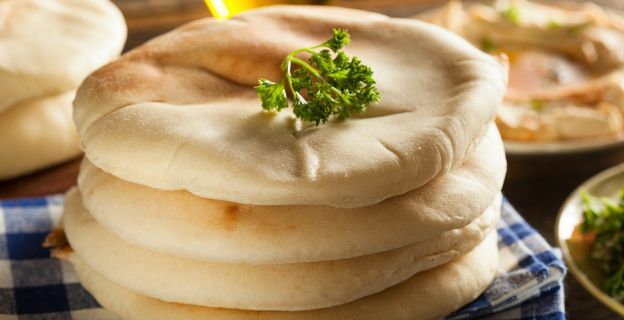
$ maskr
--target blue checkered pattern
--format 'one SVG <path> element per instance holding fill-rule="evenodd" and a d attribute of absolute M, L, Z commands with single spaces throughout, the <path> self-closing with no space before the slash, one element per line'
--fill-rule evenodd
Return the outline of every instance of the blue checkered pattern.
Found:
<path fill-rule="evenodd" d="M 118 318 L 99 307 L 96 301 L 81 287 L 70 263 L 50 258 L 50 252 L 41 246 L 45 236 L 60 222 L 63 199 L 61 195 L 40 198 L 0 201 L 0 320 L 17 319 L 34 320 L 38 319 L 55 320 L 67 319 L 82 320 L 106 320 Z M 498 226 L 501 273 L 483 295 L 448 318 L 453 319 L 564 319 L 563 288 L 562 280 L 565 274 L 565 268 L 557 252 L 552 249 L 539 234 L 527 224 L 506 200 L 503 205 L 502 218 Z"/>
<path fill-rule="evenodd" d="M 503 203 L 501 218 L 497 227 L 499 236 L 499 264 L 502 271 L 489 288 L 479 298 L 452 315 L 447 319 L 521 319 L 552 320 L 565 319 L 563 280 L 566 270 L 559 251 L 554 249 L 529 225 L 521 217 L 505 199 Z"/>

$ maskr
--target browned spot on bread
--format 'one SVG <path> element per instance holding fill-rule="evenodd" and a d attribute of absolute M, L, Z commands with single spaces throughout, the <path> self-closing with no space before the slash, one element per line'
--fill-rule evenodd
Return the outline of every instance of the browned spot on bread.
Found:
<path fill-rule="evenodd" d="M 46 248 L 51 248 L 51 256 L 58 259 L 67 260 L 73 252 L 73 250 L 69 244 L 63 229 L 58 228 L 53 230 L 50 234 L 48 234 L 42 246 Z"/>
<path fill-rule="evenodd" d="M 240 218 L 239 213 L 240 215 L 240 206 L 236 204 L 232 204 L 227 206 L 226 205 L 221 221 L 221 223 L 224 229 L 228 231 L 233 231 L 235 228 Z"/>
<path fill-rule="evenodd" d="M 57 228 L 47 235 L 42 245 L 45 248 L 61 248 L 69 245 L 63 229 L 59 228 Z"/>
<path fill-rule="evenodd" d="M 69 257 L 73 254 L 73 250 L 71 247 L 67 246 L 62 248 L 54 249 L 51 250 L 51 256 L 54 258 L 62 260 L 69 260 Z"/>

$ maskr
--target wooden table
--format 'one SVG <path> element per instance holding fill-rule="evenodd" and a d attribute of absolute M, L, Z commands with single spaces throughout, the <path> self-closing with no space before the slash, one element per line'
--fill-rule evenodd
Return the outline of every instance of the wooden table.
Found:
<path fill-rule="evenodd" d="M 523 157 L 508 157 L 509 165 L 508 175 L 503 192 L 525 218 L 532 225 L 552 244 L 555 217 L 564 199 L 579 184 L 594 174 L 610 166 L 624 161 L 624 150 L 592 153 L 594 154 L 549 158 Z M 140 44 L 152 37 L 190 20 L 206 16 L 208 12 L 195 0 L 182 0 L 174 5 L 169 0 L 118 0 L 128 20 L 129 30 L 128 49 Z M 0 183 L 0 199 L 37 196 L 63 192 L 75 184 L 80 159 L 77 159 L 25 177 Z M 571 275 L 566 278 L 566 306 L 569 318 L 573 320 L 598 319 L 622 319 L 589 295 Z M 344 0 L 337 4 L 383 12 L 395 16 L 409 16 L 431 6 L 431 1 L 419 0 L 392 0 L 384 1 L 362 0 Z M 624 1 L 606 0 L 600 2 L 624 9 Z M 149 15 L 140 2 L 153 4 L 153 9 Z"/>

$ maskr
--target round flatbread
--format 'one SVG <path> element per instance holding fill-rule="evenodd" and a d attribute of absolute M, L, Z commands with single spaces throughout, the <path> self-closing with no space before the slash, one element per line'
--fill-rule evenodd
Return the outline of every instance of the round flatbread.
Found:
<path fill-rule="evenodd" d="M 435 237 L 446 231 L 463 227 L 480 216 L 501 192 L 506 166 L 503 145 L 496 128 L 492 125 L 488 132 L 463 165 L 419 188 L 402 195 L 385 200 L 373 206 L 349 209 L 324 206 L 261 206 L 245 205 L 198 197 L 186 191 L 164 191 L 124 181 L 104 172 L 85 160 L 81 169 L 78 183 L 86 207 L 94 218 L 124 240 L 156 251 L 207 260 L 234 263 L 269 264 L 343 259 L 390 250 Z"/>
<path fill-rule="evenodd" d="M 96 166 L 124 180 L 164 190 L 187 190 L 202 197 L 255 205 L 325 205 L 337 207 L 363 207 L 414 189 L 461 164 L 491 122 L 505 90 L 506 72 L 501 64 L 457 36 L 438 27 L 412 20 L 391 18 L 378 14 L 336 7 L 273 6 L 247 12 L 226 21 L 207 19 L 195 21 L 139 47 L 90 76 L 79 91 L 75 105 L 75 119 L 86 155 Z M 371 67 L 383 99 L 359 116 L 318 126 L 299 126 L 289 108 L 275 114 L 263 112 L 254 89 L 259 78 L 280 79 L 279 63 L 292 50 L 318 44 L 330 37 L 332 28 L 348 28 L 353 42 L 345 50 Z"/>
<path fill-rule="evenodd" d="M 16 177 L 78 156 L 80 151 L 77 133 L 72 120 L 72 101 L 76 92 L 69 92 L 61 95 L 25 101 L 17 104 L 0 114 L 0 150 L 5 150 L 0 153 L 0 180 Z"/>
<path fill-rule="evenodd" d="M 89 73 L 115 57 L 120 53 L 126 38 L 126 28 L 123 16 L 109 0 L 0 0 L 0 111 L 5 110 L 16 103 L 29 98 L 56 95 L 75 89 Z"/>
<path fill-rule="evenodd" d="M 64 216 L 64 226 L 68 241 L 75 252 L 92 268 L 113 282 L 143 294 L 167 301 L 205 306 L 252 310 L 281 310 L 292 311 L 324 308 L 343 304 L 378 292 L 404 281 L 418 272 L 436 267 L 460 256 L 475 248 L 495 226 L 500 210 L 500 201 L 494 204 L 478 220 L 463 228 L 449 231 L 433 239 L 390 251 L 350 259 L 290 264 L 260 265 L 217 263 L 158 253 L 123 241 L 94 220 L 82 206 L 79 192 L 74 189 L 67 194 Z"/>
<path fill-rule="evenodd" d="M 138 320 L 142 319 L 161 320 L 179 319 L 192 320 L 206 319 L 217 320 L 319 320 L 377 320 L 381 319 L 408 320 L 418 319 L 423 320 L 438 319 L 447 315 L 473 300 L 486 289 L 496 275 L 498 251 L 495 231 L 480 245 L 468 254 L 459 259 L 439 267 L 417 274 L 404 282 L 381 292 L 341 306 L 316 310 L 296 312 L 274 312 L 250 311 L 203 307 L 166 302 L 145 296 L 114 284 L 100 275 L 81 260 L 79 255 L 73 254 L 70 258 L 74 264 L 83 286 L 107 309 L 127 320 Z"/>

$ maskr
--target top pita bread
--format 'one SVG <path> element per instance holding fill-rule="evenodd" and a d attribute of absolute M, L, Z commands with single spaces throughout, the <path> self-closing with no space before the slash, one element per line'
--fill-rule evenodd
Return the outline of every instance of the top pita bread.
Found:
<path fill-rule="evenodd" d="M 91 75 L 80 89 L 75 104 L 75 119 L 87 157 L 96 166 L 124 180 L 164 190 L 184 189 L 203 197 L 240 203 L 266 205 L 327 205 L 337 207 L 359 207 L 369 205 L 416 188 L 462 163 L 495 114 L 505 89 L 505 69 L 493 58 L 479 51 L 457 36 L 440 28 L 416 21 L 389 18 L 382 15 L 349 9 L 326 7 L 277 6 L 247 12 L 227 21 L 199 20 L 160 37 L 133 51 Z M 345 50 L 373 68 L 383 98 L 362 116 L 317 127 L 299 127 L 289 109 L 273 115 L 262 111 L 253 87 L 260 77 L 279 79 L 279 62 L 292 50 L 320 43 L 330 36 L 332 27 L 349 29 L 353 43 Z"/>
<path fill-rule="evenodd" d="M 126 26 L 122 15 L 109 0 L 0 0 L 0 112 L 16 103 L 29 98 L 56 95 L 74 90 L 89 73 L 118 55 L 122 48 L 126 37 Z"/>

